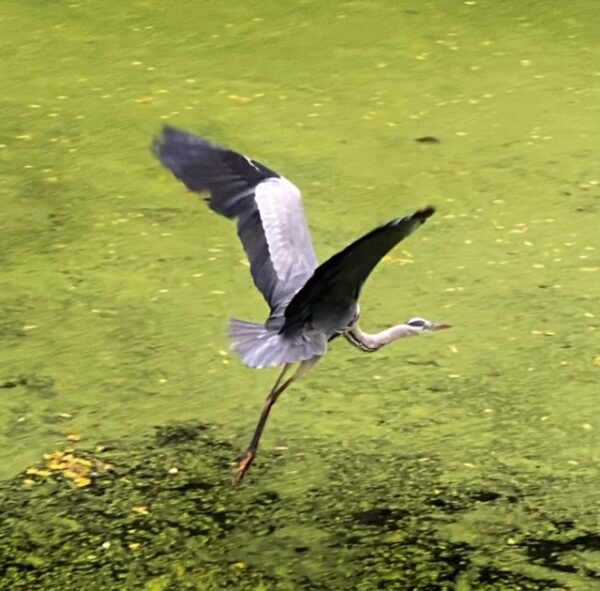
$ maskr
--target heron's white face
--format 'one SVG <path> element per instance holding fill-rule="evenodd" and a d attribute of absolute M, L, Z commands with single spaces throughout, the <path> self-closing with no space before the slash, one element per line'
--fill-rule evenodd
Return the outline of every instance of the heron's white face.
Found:
<path fill-rule="evenodd" d="M 441 330 L 451 328 L 449 324 L 437 323 L 418 317 L 409 319 L 405 324 L 413 330 L 415 334 L 419 334 Z"/>

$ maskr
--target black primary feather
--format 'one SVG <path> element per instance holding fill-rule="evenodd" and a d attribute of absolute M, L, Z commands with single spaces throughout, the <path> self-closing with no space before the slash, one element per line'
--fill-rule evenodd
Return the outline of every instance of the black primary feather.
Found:
<path fill-rule="evenodd" d="M 285 310 L 285 321 L 280 331 L 285 334 L 293 334 L 308 324 L 314 323 L 333 315 L 338 311 L 350 308 L 357 302 L 363 284 L 379 261 L 396 245 L 421 225 L 434 213 L 435 209 L 429 206 L 408 216 L 394 220 L 373 230 L 357 240 L 319 266 L 303 287 L 295 295 Z"/>
<path fill-rule="evenodd" d="M 249 196 L 259 183 L 269 178 L 280 178 L 278 174 L 256 161 L 247 158 L 233 151 L 222 148 L 203 138 L 166 126 L 154 143 L 154 153 L 164 166 L 171 170 L 175 177 L 182 181 L 189 190 L 197 192 L 210 191 L 210 207 L 216 212 L 230 219 L 248 213 L 248 203 L 244 198 Z"/>

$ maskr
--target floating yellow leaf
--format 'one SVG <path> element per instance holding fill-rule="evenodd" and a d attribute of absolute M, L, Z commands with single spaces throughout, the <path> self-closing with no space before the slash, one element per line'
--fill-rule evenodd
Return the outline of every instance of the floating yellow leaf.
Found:
<path fill-rule="evenodd" d="M 39 476 L 45 478 L 51 475 L 51 471 L 49 470 L 40 469 L 36 467 L 30 467 L 26 469 L 25 474 L 30 475 L 34 475 Z"/>
<path fill-rule="evenodd" d="M 231 94 L 227 96 L 228 99 L 233 100 L 239 102 L 243 104 L 252 101 L 252 98 L 235 94 Z"/>
<path fill-rule="evenodd" d="M 91 480 L 89 477 L 85 476 L 80 476 L 78 477 L 77 477 L 73 480 L 74 484 L 78 487 L 83 487 L 88 486 L 91 484 Z"/>
<path fill-rule="evenodd" d="M 146 506 L 135 506 L 131 508 L 133 512 L 140 515 L 149 515 L 149 512 Z"/>

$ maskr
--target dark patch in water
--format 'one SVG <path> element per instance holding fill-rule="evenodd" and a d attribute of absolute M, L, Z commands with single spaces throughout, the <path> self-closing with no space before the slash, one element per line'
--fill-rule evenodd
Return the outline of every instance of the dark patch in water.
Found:
<path fill-rule="evenodd" d="M 14 379 L 5 381 L 4 383 L 0 384 L 0 388 L 7 388 L 5 389 L 14 388 L 20 386 L 25 386 L 27 383 L 27 378 L 24 376 L 20 376 Z"/>
<path fill-rule="evenodd" d="M 471 493 L 470 498 L 475 501 L 483 503 L 488 503 L 499 499 L 503 496 L 499 493 L 492 491 L 478 490 L 480 491 L 475 491 Z"/>
<path fill-rule="evenodd" d="M 20 387 L 25 387 L 27 391 L 45 398 L 54 397 L 56 394 L 54 387 L 55 383 L 52 377 L 34 374 L 29 375 L 20 375 L 15 378 L 7 380 L 0 384 L 0 388 L 10 389 Z"/>
<path fill-rule="evenodd" d="M 209 490 L 214 487 L 213 483 L 195 479 L 190 480 L 180 484 L 171 486 L 169 490 L 175 490 L 181 493 L 185 493 L 194 490 Z"/>
<path fill-rule="evenodd" d="M 527 555 L 531 558 L 533 563 L 566 573 L 576 573 L 581 570 L 574 565 L 561 563 L 561 560 L 566 553 L 576 551 L 600 551 L 600 534 L 594 533 L 586 533 L 569 540 L 529 539 L 522 541 L 520 545 L 526 549 Z"/>
<path fill-rule="evenodd" d="M 485 566 L 479 570 L 477 578 L 475 582 L 478 586 L 473 588 L 484 588 L 489 591 L 504 591 L 508 589 L 516 591 L 545 591 L 549 589 L 564 589 L 564 586 L 560 584 L 555 580 L 543 578 L 533 578 L 522 574 L 496 568 L 492 566 Z"/>
<path fill-rule="evenodd" d="M 180 425 L 170 425 L 157 427 L 155 438 L 156 443 L 161 446 L 172 445 L 180 445 L 196 441 L 206 430 L 207 426 L 203 424 L 184 424 Z"/>
<path fill-rule="evenodd" d="M 426 144 L 437 144 L 441 143 L 441 140 L 435 136 L 427 135 L 428 136 L 424 136 L 416 138 L 413 140 L 419 143 Z"/>
<path fill-rule="evenodd" d="M 307 546 L 298 546 L 294 548 L 294 551 L 299 554 L 303 554 L 309 551 L 311 549 Z"/>
<path fill-rule="evenodd" d="M 354 516 L 358 523 L 368 526 L 383 527 L 391 527 L 396 526 L 398 522 L 410 515 L 408 511 L 391 509 L 387 507 L 380 507 L 371 509 L 357 513 Z"/>
<path fill-rule="evenodd" d="M 567 519 L 565 520 L 556 520 L 550 519 L 550 521 L 559 532 L 569 531 L 575 527 L 575 521 Z"/>

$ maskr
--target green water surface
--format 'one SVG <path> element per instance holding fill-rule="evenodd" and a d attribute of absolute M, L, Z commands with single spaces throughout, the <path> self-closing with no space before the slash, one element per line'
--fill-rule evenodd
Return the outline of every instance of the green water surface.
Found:
<path fill-rule="evenodd" d="M 367 284 L 361 300 L 362 328 L 374 331 L 416 315 L 455 325 L 451 331 L 395 344 L 371 356 L 339 341 L 311 374 L 281 399 L 267 428 L 260 454 L 278 471 L 261 470 L 260 456 L 236 502 L 269 489 L 284 499 L 286 534 L 253 540 L 243 523 L 229 535 L 240 551 L 231 558 L 276 574 L 292 590 L 318 573 L 341 576 L 344 560 L 329 560 L 335 542 L 310 524 L 307 491 L 329 491 L 335 473 L 339 515 L 403 505 L 388 480 L 403 466 L 420 466 L 416 499 L 462 486 L 472 503 L 435 525 L 437 539 L 464 545 L 474 558 L 455 577 L 456 589 L 470 589 L 478 568 L 513 573 L 489 589 L 543 588 L 600 589 L 599 422 L 600 411 L 600 172 L 600 5 L 594 1 L 374 1 L 132 2 L 3 0 L 0 15 L 0 63 L 2 119 L 0 130 L 0 477 L 8 479 L 73 438 L 89 447 L 109 441 L 142 441 L 158 424 L 194 420 L 214 425 L 218 437 L 242 452 L 276 370 L 250 371 L 228 352 L 227 318 L 264 319 L 268 310 L 253 286 L 232 224 L 214 215 L 159 166 L 148 149 L 153 136 L 165 122 L 204 134 L 281 172 L 301 188 L 316 250 L 322 260 L 376 225 L 430 203 L 439 209 L 433 218 L 382 262 Z M 563 543 L 531 554 L 526 542 L 532 537 Z M 412 584 L 410 575 L 387 584 L 390 589 L 440 589 Z M 301 557 L 286 540 L 287 535 L 304 542 Z"/>

